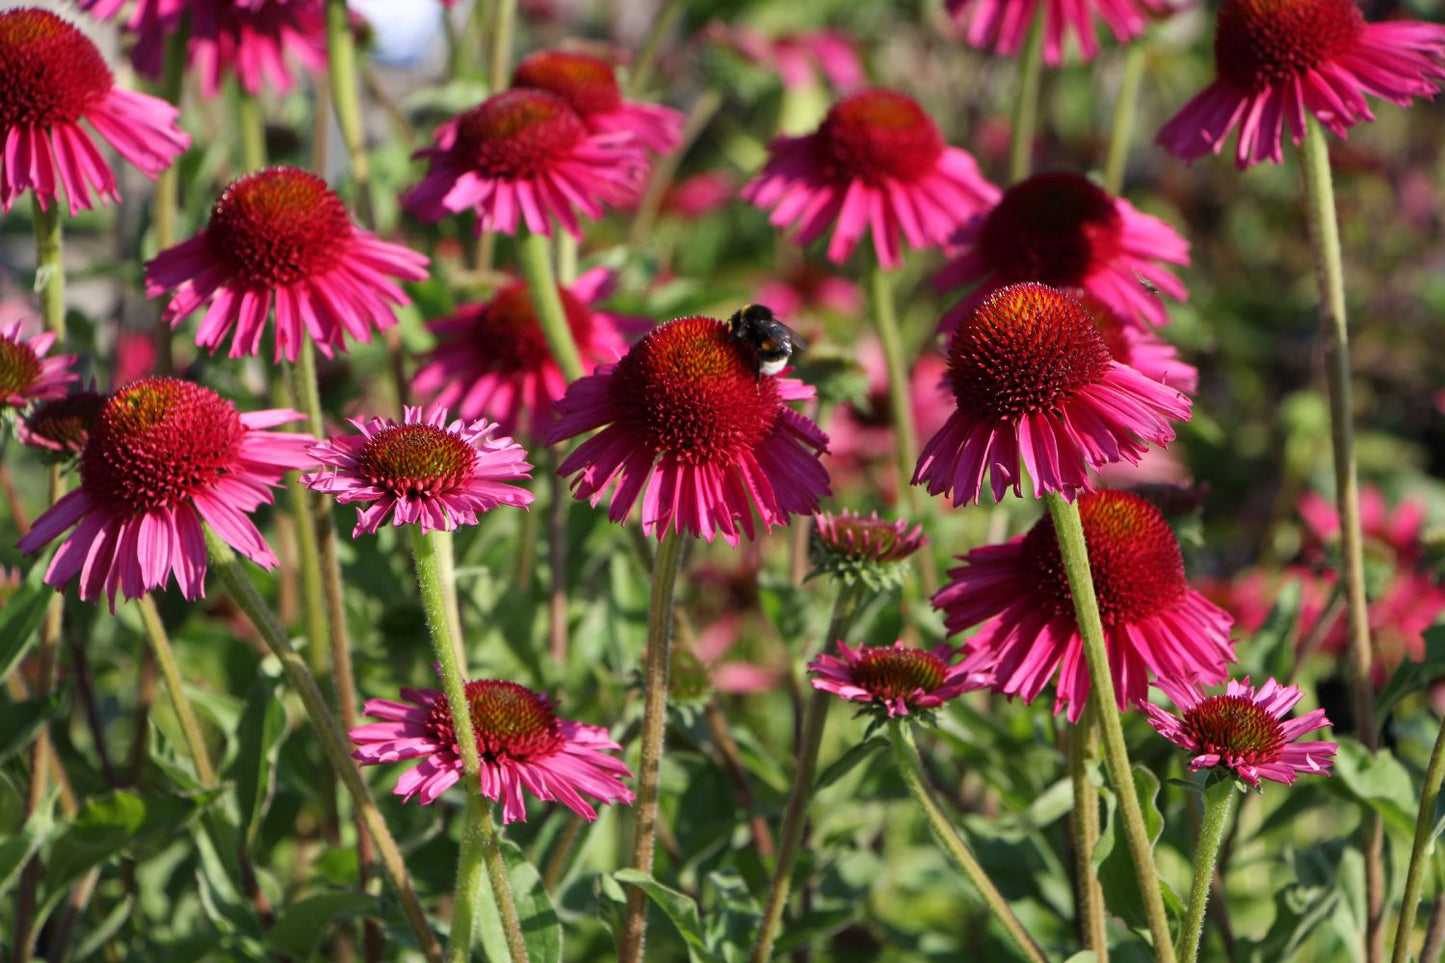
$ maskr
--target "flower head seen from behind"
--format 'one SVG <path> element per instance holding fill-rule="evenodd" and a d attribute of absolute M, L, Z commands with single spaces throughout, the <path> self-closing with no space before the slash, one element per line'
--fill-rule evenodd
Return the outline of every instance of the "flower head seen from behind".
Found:
<path fill-rule="evenodd" d="M 1175 704 L 1180 716 L 1149 703 L 1143 704 L 1150 723 L 1162 736 L 1194 755 L 1189 769 L 1220 769 L 1259 789 L 1261 778 L 1291 785 L 1302 773 L 1327 775 L 1339 746 L 1334 742 L 1299 741 L 1301 736 L 1331 725 L 1322 708 L 1285 722 L 1284 717 L 1303 697 L 1298 686 L 1280 685 L 1272 678 L 1256 690 L 1247 678 L 1229 681 L 1223 694 L 1205 695 L 1196 683 L 1177 678 L 1160 679 L 1155 685 Z"/>
<path fill-rule="evenodd" d="M 596 820 L 598 813 L 584 794 L 605 803 L 632 803 L 633 794 L 622 781 L 633 776 L 621 760 L 608 753 L 622 748 L 600 727 L 558 718 L 549 699 L 518 684 L 499 680 L 473 680 L 464 685 L 481 760 L 480 791 L 484 797 L 503 803 L 503 822 L 527 821 L 523 789 L 540 799 L 559 802 L 586 821 Z M 364 764 L 383 764 L 418 758 L 422 762 L 402 775 L 392 792 L 408 801 L 414 797 L 428 805 L 464 776 L 450 709 L 442 691 L 427 689 L 402 689 L 403 702 L 375 699 L 366 701 L 364 713 L 384 721 L 354 727 L 348 735 L 356 748 L 352 756 Z"/>
<path fill-rule="evenodd" d="M 497 435 L 498 425 L 485 421 L 448 420 L 445 408 L 435 407 L 427 412 L 407 406 L 402 424 L 385 418 L 353 419 L 349 422 L 361 433 L 327 439 L 310 450 L 324 468 L 301 479 L 308 488 L 336 496 L 340 504 L 362 503 L 353 537 L 375 533 L 390 515 L 392 525 L 418 524 L 423 532 L 453 530 L 459 526 L 477 524 L 480 514 L 500 505 L 524 507 L 534 499 L 530 491 L 510 483 L 530 477 L 526 452 L 509 437 Z"/>
<path fill-rule="evenodd" d="M 1093 488 L 1087 469 L 1122 460 L 1137 463 L 1150 442 L 1163 445 L 1175 437 L 1169 421 L 1189 419 L 1189 399 L 1114 359 L 1086 308 L 1067 293 L 1039 284 L 1023 283 L 994 292 L 973 309 L 953 333 L 948 346 L 948 375 L 957 407 L 943 427 L 924 446 L 912 482 L 926 485 L 930 494 L 951 497 L 954 505 L 978 501 L 986 472 L 991 474 L 993 497 L 999 500 L 1010 486 L 1019 495 L 1021 484 L 1020 461 L 1026 469 L 1035 498 L 1050 490 L 1069 497 Z"/>
<path fill-rule="evenodd" d="M 573 109 L 590 131 L 604 134 L 625 133 L 639 145 L 657 153 L 667 153 L 679 146 L 684 118 L 680 112 L 671 108 L 625 100 L 612 66 L 600 58 L 565 50 L 543 50 L 525 57 L 518 65 L 513 76 L 512 87 L 542 90 L 560 97 Z"/>
<path fill-rule="evenodd" d="M 81 452 L 84 448 L 95 420 L 109 398 L 92 390 L 81 390 L 62 397 L 42 401 L 17 425 L 17 436 L 21 443 L 65 460 Z"/>
<path fill-rule="evenodd" d="M 608 517 L 623 523 L 641 498 L 643 531 L 659 539 L 673 529 L 710 541 L 719 534 L 732 545 L 755 536 L 754 511 L 765 529 L 785 524 L 791 514 L 813 514 L 830 487 L 819 456 L 827 450 L 827 435 L 784 403 L 812 396 L 812 389 L 791 377 L 761 375 L 755 347 L 731 335 L 727 323 L 704 317 L 688 317 L 657 326 L 617 362 L 571 384 L 557 408 L 559 418 L 547 440 L 552 444 L 600 428 L 557 468 L 561 476 L 576 475 L 571 484 L 574 494 L 596 504 L 615 483 Z"/>
<path fill-rule="evenodd" d="M 834 104 L 817 131 L 801 137 L 782 137 L 771 142 L 766 166 L 741 192 L 744 199 L 771 212 L 770 223 L 779 228 L 792 226 L 797 244 L 807 245 L 832 228 L 826 256 L 836 264 L 845 261 L 865 234 L 871 234 L 879 265 L 892 269 L 901 263 L 900 234 L 914 250 L 942 245 L 965 220 L 995 203 L 999 191 L 983 178 L 974 159 L 964 150 L 947 146 L 935 123 L 912 98 L 890 90 L 872 89 L 853 94 Z"/>
<path fill-rule="evenodd" d="M 275 566 L 276 558 L 248 515 L 269 502 L 285 471 L 313 464 L 306 451 L 315 441 L 308 435 L 265 430 L 305 418 L 301 413 L 283 408 L 242 413 L 209 388 L 172 378 L 146 378 L 119 389 L 104 405 L 90 429 L 79 463 L 80 486 L 56 502 L 18 543 L 22 552 L 33 552 L 75 526 L 50 563 L 44 581 L 58 588 L 79 574 L 81 599 L 90 600 L 105 594 L 113 611 L 116 597 L 135 598 L 164 585 L 172 573 L 187 600 L 203 596 L 207 559 L 202 523 L 235 550 L 265 568 Z"/>
<path fill-rule="evenodd" d="M 866 516 L 848 510 L 836 514 L 825 512 L 817 514 L 813 541 L 813 575 L 826 574 L 850 585 L 864 585 L 877 590 L 901 585 L 904 574 L 904 562 L 927 543 L 921 524 L 910 528 L 906 519 L 889 522 L 879 517 L 875 511 Z"/>
<path fill-rule="evenodd" d="M 54 332 L 44 331 L 27 338 L 23 332 L 26 323 L 22 318 L 0 325 L 0 408 L 23 408 L 32 402 L 63 398 L 68 384 L 77 381 L 79 376 L 69 368 L 78 358 L 74 355 L 45 356 L 57 339 Z"/>
<path fill-rule="evenodd" d="M 1196 677 L 1210 683 L 1221 681 L 1234 657 L 1230 617 L 1187 584 L 1179 543 L 1159 510 L 1136 494 L 1105 490 L 1082 496 L 1078 502 L 1116 692 L 1121 710 L 1146 700 L 1149 677 Z M 1045 516 L 1026 534 L 1004 544 L 979 547 L 961 558 L 964 565 L 949 572 L 949 583 L 933 597 L 951 634 L 982 624 L 983 628 L 966 642 L 965 667 L 994 672 L 994 691 L 1032 702 L 1056 675 L 1055 714 L 1066 706 L 1070 722 L 1078 719 L 1091 688 L 1072 597 L 1051 518 Z"/>
<path fill-rule="evenodd" d="M 113 75 L 96 46 L 73 25 L 50 12 L 29 7 L 0 12 L 0 177 L 0 210 L 8 212 L 22 192 L 31 189 L 42 208 L 48 209 L 63 188 L 71 215 L 92 207 L 91 189 L 104 201 L 119 201 L 114 173 L 89 134 L 80 126 L 83 119 L 122 157 L 152 179 L 189 147 L 190 137 L 176 126 L 179 110 L 159 98 L 115 88 Z"/>
<path fill-rule="evenodd" d="M 1265 160 L 1282 163 L 1286 128 L 1295 145 L 1301 142 L 1311 115 L 1325 128 L 1344 138 L 1349 127 L 1374 118 L 1366 96 L 1375 96 L 1404 107 L 1417 97 L 1431 98 L 1445 77 L 1445 26 L 1404 20 L 1368 25 L 1354 0 L 1225 0 L 1219 10 L 1215 38 L 1216 80 L 1190 101 L 1159 133 L 1157 142 L 1184 160 L 1221 152 L 1232 130 L 1239 128 L 1235 165 L 1241 170 Z"/>
<path fill-rule="evenodd" d="M 958 652 L 946 642 L 930 650 L 913 647 L 899 641 L 890 646 L 852 648 L 840 640 L 837 644 L 839 656 L 821 654 L 808 666 L 813 688 L 859 703 L 888 718 L 927 714 L 959 695 L 988 685 L 988 674 L 971 670 L 955 662 Z"/>
<path fill-rule="evenodd" d="M 433 222 L 466 210 L 476 211 L 476 232 L 493 231 L 514 235 L 524 228 L 531 233 L 551 236 L 554 221 L 580 240 L 578 212 L 593 220 L 603 217 L 604 206 L 627 202 L 636 195 L 648 159 L 630 132 L 594 133 L 564 99 L 541 89 L 512 89 L 498 93 L 438 128 L 435 145 L 421 150 L 414 156 L 428 159 L 428 174 L 402 200 L 409 211 L 419 218 Z"/>
<path fill-rule="evenodd" d="M 567 381 L 547 344 L 526 282 L 516 281 L 501 287 L 489 301 L 460 306 L 451 316 L 430 322 L 428 327 L 438 338 L 438 344 L 424 359 L 411 384 L 416 392 L 470 420 L 484 416 L 497 421 L 506 434 L 526 430 L 530 437 L 541 439 L 553 421 L 553 405 L 565 393 Z M 611 289 L 613 274 L 600 266 L 582 274 L 572 285 L 557 287 L 567 323 L 586 371 L 623 355 L 624 342 L 618 326 L 623 319 L 592 306 Z"/>
<path fill-rule="evenodd" d="M 947 0 L 945 5 L 949 15 L 966 28 L 965 39 L 975 49 L 992 50 L 1005 57 L 1018 54 L 1036 17 L 1043 16 L 1043 62 L 1052 67 L 1062 65 L 1067 38 L 1072 34 L 1085 62 L 1099 53 L 1095 18 L 1101 19 L 1116 39 L 1122 43 L 1140 35 L 1151 20 L 1167 13 L 1170 8 L 1169 0 L 1083 0 L 1079 3 L 1060 0 Z"/>
<path fill-rule="evenodd" d="M 196 344 L 214 351 L 230 337 L 230 357 L 258 354 L 274 312 L 275 359 L 296 362 L 304 339 L 310 338 L 324 355 L 346 349 L 346 340 L 369 341 L 373 330 L 396 325 L 395 306 L 411 303 L 397 280 L 419 281 L 426 277 L 427 258 L 402 246 L 388 243 L 354 226 L 342 202 L 321 177 L 295 167 L 273 167 L 245 175 L 229 185 L 214 205 L 208 225 L 192 238 L 162 252 L 146 264 L 147 294 L 152 297 L 174 292 L 162 318 L 175 327 L 204 306 L 207 310 L 197 329 Z"/>
<path fill-rule="evenodd" d="M 945 314 L 942 328 L 949 332 L 989 293 L 1007 285 L 1028 281 L 1088 291 L 1134 324 L 1157 327 L 1169 323 L 1159 292 L 1180 300 L 1188 296 L 1184 285 L 1169 266 L 1189 264 L 1189 243 L 1161 219 L 1140 212 L 1124 199 L 1114 197 L 1081 175 L 1060 171 L 1038 173 L 1010 187 L 984 215 L 965 224 L 951 240 L 958 253 L 937 275 L 934 283 L 941 291 L 972 284 L 970 294 Z"/>

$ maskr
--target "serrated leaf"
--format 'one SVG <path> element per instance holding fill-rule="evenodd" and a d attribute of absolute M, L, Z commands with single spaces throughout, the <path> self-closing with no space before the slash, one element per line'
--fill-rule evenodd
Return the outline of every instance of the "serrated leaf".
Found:
<path fill-rule="evenodd" d="M 1379 812 L 1390 830 L 1406 837 L 1412 836 L 1420 798 L 1408 771 L 1388 749 L 1382 748 L 1372 755 L 1354 739 L 1340 738 L 1332 772 L 1336 778 L 1330 781 L 1332 786 Z"/>
<path fill-rule="evenodd" d="M 1114 793 L 1105 792 L 1106 814 L 1105 826 L 1093 856 L 1093 863 L 1109 909 L 1124 920 L 1134 930 L 1145 936 L 1149 934 L 1148 920 L 1143 907 L 1143 900 L 1122 820 L 1117 813 L 1118 801 Z M 1134 786 L 1142 810 L 1151 854 L 1163 830 L 1164 820 L 1156 802 L 1161 782 L 1151 771 L 1136 767 L 1133 771 Z M 1159 883 L 1166 912 L 1173 920 L 1184 916 L 1184 905 L 1161 877 Z"/>
<path fill-rule="evenodd" d="M 530 963 L 561 963 L 563 948 L 563 934 L 559 917 L 537 871 L 526 859 L 520 849 L 509 841 L 503 840 L 501 846 L 507 867 L 508 880 Z M 484 871 L 482 875 L 478 906 L 475 915 L 478 936 L 487 959 L 506 960 L 509 956 L 500 916 L 496 908 L 488 875 Z"/>
<path fill-rule="evenodd" d="M 691 898 L 656 881 L 651 875 L 632 869 L 622 869 L 611 875 L 618 882 L 638 887 L 667 915 L 687 946 L 689 958 L 694 963 L 713 963 L 714 957 L 709 951 L 702 930 L 697 906 Z"/>
<path fill-rule="evenodd" d="M 306 959 L 336 919 L 381 915 L 381 902 L 377 897 L 365 893 L 335 891 L 318 893 L 307 897 L 286 908 L 265 936 L 266 946 L 295 959 Z"/>
<path fill-rule="evenodd" d="M 824 770 L 815 780 L 814 793 L 819 792 L 840 780 L 860 764 L 864 762 L 875 752 L 887 746 L 887 741 L 879 736 L 854 745 Z"/>
<path fill-rule="evenodd" d="M 270 797 L 280 745 L 285 735 L 286 716 L 283 704 L 276 694 L 276 679 L 259 675 L 253 682 L 248 692 L 237 730 L 237 754 L 228 774 L 234 782 L 244 846 L 249 849 L 254 843 L 259 826 Z"/>

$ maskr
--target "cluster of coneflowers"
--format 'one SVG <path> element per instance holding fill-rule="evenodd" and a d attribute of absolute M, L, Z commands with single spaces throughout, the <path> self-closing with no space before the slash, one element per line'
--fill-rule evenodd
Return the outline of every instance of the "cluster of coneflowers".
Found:
<path fill-rule="evenodd" d="M 75 468 L 54 478 L 53 502 L 18 543 L 29 554 L 57 542 L 43 579 L 88 601 L 139 601 L 148 630 L 158 625 L 150 595 L 173 584 L 195 601 L 213 568 L 296 686 L 426 955 L 441 954 L 382 815 L 353 765 L 418 761 L 397 778 L 394 794 L 430 804 L 457 785 L 468 801 L 451 931 L 453 959 L 469 954 L 484 863 L 513 958 L 526 954 L 487 800 L 501 803 L 503 823 L 527 819 L 526 794 L 595 820 L 597 803 L 637 803 L 630 869 L 652 872 L 677 578 L 689 542 L 740 544 L 815 515 L 816 569 L 838 587 L 836 614 L 810 668 L 814 688 L 754 959 L 771 956 L 787 905 L 831 694 L 859 705 L 891 734 L 900 771 L 948 851 L 1028 959 L 1046 958 L 931 796 L 907 722 L 930 719 L 951 700 L 984 688 L 1030 704 L 1051 690 L 1054 712 L 1079 727 L 1070 751 L 1091 752 L 1098 735 L 1118 798 L 1156 956 L 1193 960 L 1232 786 L 1328 772 L 1336 744 L 1300 738 L 1329 724 L 1320 708 L 1290 719 L 1300 688 L 1236 678 L 1231 616 L 1189 585 L 1179 544 L 1163 512 L 1143 495 L 1102 485 L 1100 470 L 1137 464 L 1189 417 L 1198 374 L 1160 336 L 1189 246 L 1172 228 L 1079 172 L 1031 169 L 1031 133 L 1021 117 L 1012 184 L 996 187 L 906 92 L 853 85 L 811 134 L 778 138 L 742 195 L 800 246 L 818 241 L 834 264 L 868 262 L 898 465 L 895 493 L 925 516 L 924 492 L 955 509 L 1011 497 L 1043 500 L 1048 513 L 1019 538 L 966 551 L 932 599 L 954 644 L 866 646 L 850 635 L 861 602 L 896 589 L 925 532 L 905 521 L 822 509 L 830 493 L 828 434 L 795 406 L 816 395 L 793 371 L 763 373 L 757 344 L 717 317 L 640 320 L 601 307 L 618 279 L 601 266 L 557 282 L 551 245 L 645 194 L 659 159 L 682 146 L 683 115 L 625 97 L 610 61 L 564 49 L 530 53 L 486 99 L 440 124 L 416 156 L 426 170 L 400 202 L 418 222 L 457 221 L 481 237 L 511 236 L 519 275 L 429 326 L 436 340 L 408 385 L 425 403 L 328 426 L 320 409 L 314 351 L 331 358 L 397 325 L 408 284 L 430 276 L 426 256 L 362 228 L 323 176 L 289 165 L 249 169 L 217 194 L 205 227 L 144 262 L 145 289 L 173 330 L 194 325 L 195 345 L 236 358 L 266 355 L 294 378 L 287 403 L 254 411 L 195 381 L 161 374 L 83 391 L 65 348 L 59 214 L 118 200 L 115 176 L 90 131 L 151 178 L 174 165 L 191 144 L 174 103 L 123 89 L 96 47 L 66 18 L 29 8 L 0 12 L 0 205 L 34 200 L 46 332 L 0 327 L 0 404 L 14 410 L 18 440 Z M 636 776 L 605 726 L 560 718 L 552 699 L 513 680 L 468 678 L 446 535 L 490 512 L 529 506 L 533 463 L 551 465 L 573 494 L 646 535 L 654 569 Z M 1367 95 L 1405 104 L 1445 80 L 1445 29 L 1420 23 L 1367 24 L 1349 0 L 1226 0 L 1218 16 L 1215 81 L 1163 128 L 1158 142 L 1185 160 L 1220 150 L 1237 128 L 1239 167 L 1281 159 L 1285 136 L 1324 157 L 1315 124 L 1337 134 L 1371 117 Z M 357 508 L 354 540 L 402 527 L 410 539 L 441 687 L 366 699 L 362 724 L 347 689 L 329 706 L 236 556 L 269 570 L 279 562 L 255 517 L 297 471 L 290 498 L 319 576 L 307 599 L 339 660 L 347 659 L 334 533 L 310 517 L 331 508 L 308 491 Z M 345 15 L 320 0 L 141 0 L 128 9 L 135 68 L 157 79 L 185 69 L 208 99 L 233 75 L 246 95 L 295 83 L 286 59 L 314 70 L 354 53 Z M 1170 927 L 1133 785 L 1119 714 L 1136 710 L 1211 776 L 1187 919 Z M 1097 51 L 1096 15 L 1122 43 L 1170 8 L 1153 0 L 949 0 L 966 42 L 1052 67 L 1072 42 L 1087 59 Z M 890 278 L 911 251 L 944 250 L 941 385 L 908 378 L 915 359 L 901 356 Z M 1346 425 L 1335 433 L 1343 480 L 1335 526 L 1357 553 L 1361 527 Z M 621 959 L 641 958 L 648 896 L 631 887 L 618 934 Z M 149 633 L 183 726 L 194 726 L 162 631 Z M 919 437 L 910 390 L 947 405 L 928 437 Z M 341 124 L 349 126 L 357 78 L 332 76 Z M 217 785 L 203 745 L 185 733 L 200 783 Z M 1359 687 L 1369 682 L 1368 639 L 1350 636 Z M 1076 779 L 1075 806 L 1097 812 L 1097 787 Z M 78 5 L 101 18 L 120 17 L 125 3 L 93 0 Z M 1088 921 L 1085 948 L 1107 954 L 1105 927 Z M 1151 682 L 1176 711 L 1150 702 Z M 1098 835 L 1080 819 L 1080 847 Z"/>

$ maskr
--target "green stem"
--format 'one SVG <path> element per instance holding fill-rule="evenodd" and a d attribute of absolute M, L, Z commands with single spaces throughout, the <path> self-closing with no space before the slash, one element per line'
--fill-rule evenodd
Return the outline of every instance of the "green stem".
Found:
<path fill-rule="evenodd" d="M 654 561 L 644 671 L 644 704 L 635 812 L 635 837 L 630 867 L 644 873 L 652 873 L 659 804 L 659 775 L 666 719 L 675 586 L 685 537 L 675 529 L 671 529 L 663 536 Z M 620 963 L 638 963 L 642 957 L 648 896 L 640 889 L 629 889 L 619 948 Z"/>
<path fill-rule="evenodd" d="M 570 382 L 583 377 L 585 372 L 578 350 L 567 320 L 551 264 L 549 245 L 545 236 L 525 231 L 518 237 L 519 255 L 523 275 L 528 287 L 537 317 L 550 350 L 565 378 Z"/>
<path fill-rule="evenodd" d="M 629 95 L 638 95 L 647 89 L 655 63 L 664 43 L 685 10 L 686 4 L 680 0 L 666 0 L 661 10 L 653 20 L 652 25 L 632 65 L 625 89 Z"/>
<path fill-rule="evenodd" d="M 1445 719 L 1443 719 L 1425 772 L 1410 858 L 1392 955 L 1392 963 L 1407 963 L 1418 906 L 1421 898 L 1424 875 L 1430 853 L 1433 848 L 1431 838 L 1442 782 L 1445 778 Z"/>
<path fill-rule="evenodd" d="M 1348 629 L 1349 681 L 1357 729 L 1366 748 L 1372 752 L 1378 748 L 1371 669 L 1372 654 L 1365 585 L 1359 493 L 1354 441 L 1349 348 L 1343 265 L 1327 144 L 1322 127 L 1310 116 L 1301 150 L 1301 170 L 1321 302 L 1321 313 L 1330 413 L 1337 510 L 1341 528 Z M 1384 872 L 1383 867 L 1383 820 L 1377 810 L 1367 806 L 1367 839 L 1364 847 L 1367 903 L 1367 961 L 1374 963 L 1383 959 Z"/>
<path fill-rule="evenodd" d="M 517 0 L 493 0 L 491 25 L 492 33 L 492 45 L 489 76 L 490 92 L 495 94 L 505 89 L 509 83 L 511 72 L 513 37 L 515 26 Z"/>
<path fill-rule="evenodd" d="M 178 163 L 173 163 L 160 172 L 157 179 L 153 205 L 153 215 L 155 238 L 158 250 L 165 251 L 177 242 L 176 222 L 178 206 L 180 169 Z M 189 34 L 189 16 L 184 16 L 173 32 L 166 36 L 160 93 L 161 97 L 169 103 L 179 108 L 182 101 L 187 42 Z M 171 328 L 157 316 L 154 339 L 157 353 L 156 368 L 158 373 L 168 375 L 174 371 Z"/>
<path fill-rule="evenodd" d="M 1094 699 L 1090 698 L 1078 723 L 1068 734 L 1068 763 L 1074 803 L 1070 816 L 1070 828 L 1073 840 L 1079 918 L 1086 948 L 1095 952 L 1095 963 L 1107 963 L 1109 950 L 1107 933 L 1106 910 L 1102 889 L 1093 867 L 1093 855 L 1099 841 L 1099 802 L 1097 789 L 1089 777 L 1089 763 L 1097 754 L 1097 712 Z"/>
<path fill-rule="evenodd" d="M 496 903 L 503 914 L 504 930 L 511 963 L 525 963 L 529 959 L 520 925 L 516 918 L 509 878 L 491 808 L 486 805 L 478 805 L 479 812 L 478 837 L 479 847 Z M 466 957 L 459 957 L 455 963 L 464 963 Z"/>
<path fill-rule="evenodd" d="M 1105 760 L 1119 803 L 1119 810 L 1154 944 L 1154 951 L 1160 963 L 1176 963 L 1149 837 L 1134 783 L 1113 682 L 1078 506 L 1049 491 L 1043 496 L 1051 516 L 1075 609 L 1091 684 L 1091 699 L 1097 707 L 1102 732 Z"/>
<path fill-rule="evenodd" d="M 181 728 L 185 743 L 198 779 L 203 787 L 210 788 L 217 785 L 217 777 L 202 735 L 198 719 L 184 693 L 183 683 L 167 633 L 151 595 L 143 595 L 137 602 L 143 624 Z"/>
<path fill-rule="evenodd" d="M 63 350 L 66 345 L 67 335 L 64 297 L 65 281 L 60 210 L 57 203 L 52 202 L 48 208 L 43 207 L 37 195 L 32 193 L 32 206 L 37 259 L 35 284 L 46 329 L 57 334 L 57 350 Z"/>
<path fill-rule="evenodd" d="M 1039 3 L 1019 59 L 1020 80 L 1013 118 L 1009 171 L 1010 183 L 1016 183 L 1026 178 L 1029 174 L 1039 110 L 1039 100 L 1043 63 L 1044 24 L 1045 12 L 1043 5 Z"/>
<path fill-rule="evenodd" d="M 1047 958 L 978 862 L 967 843 L 937 801 L 922 772 L 919 753 L 912 734 L 910 720 L 894 718 L 887 726 L 895 760 L 904 781 L 927 819 L 935 836 L 978 891 L 986 904 L 1028 959 L 1037 963 L 1046 963 Z"/>
<path fill-rule="evenodd" d="M 242 156 L 242 165 L 247 173 L 258 171 L 264 168 L 268 162 L 264 119 L 259 99 L 237 86 L 236 95 L 237 122 L 240 136 Z"/>
<path fill-rule="evenodd" d="M 828 710 L 836 697 L 830 693 L 814 689 L 805 713 L 792 789 L 786 811 L 767 903 L 756 941 L 750 955 L 751 963 L 765 963 L 772 958 L 773 946 L 779 934 L 789 897 L 793 873 L 803 837 Z M 863 586 L 840 584 L 822 652 L 831 652 L 837 642 L 850 632 L 865 595 Z"/>
<path fill-rule="evenodd" d="M 1146 40 L 1142 37 L 1127 45 L 1122 79 L 1117 93 L 1103 178 L 1103 188 L 1111 194 L 1118 195 L 1122 189 L 1139 97 L 1147 61 Z"/>
<path fill-rule="evenodd" d="M 402 911 L 428 961 L 440 963 L 442 952 L 419 901 L 400 851 L 355 763 L 351 758 L 346 735 L 339 727 L 306 663 L 292 646 L 284 628 L 241 568 L 241 563 L 229 546 L 207 527 L 205 534 L 208 551 L 214 571 L 228 593 L 245 613 L 281 664 L 289 682 L 298 695 L 319 736 L 327 760 L 347 788 L 362 823 L 376 844 L 381 863 L 398 896 Z"/>
<path fill-rule="evenodd" d="M 1190 894 L 1182 930 L 1179 957 L 1180 963 L 1195 963 L 1198 957 L 1206 908 L 1221 844 L 1230 817 L 1235 789 L 1232 779 L 1225 778 L 1208 785 L 1204 792 L 1204 812 L 1193 860 L 1193 874 Z"/>
<path fill-rule="evenodd" d="M 349 154 L 352 176 L 355 183 L 357 211 L 367 225 L 371 223 L 370 182 L 370 167 L 366 144 L 364 122 L 360 102 L 357 59 L 346 0 L 326 0 L 326 23 L 329 79 L 334 110 Z"/>

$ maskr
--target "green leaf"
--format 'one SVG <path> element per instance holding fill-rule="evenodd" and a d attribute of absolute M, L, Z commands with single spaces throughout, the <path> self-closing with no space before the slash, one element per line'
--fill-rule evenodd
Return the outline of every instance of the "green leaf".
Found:
<path fill-rule="evenodd" d="M 265 936 L 265 943 L 278 953 L 297 959 L 306 959 L 335 919 L 361 916 L 380 916 L 382 910 L 381 901 L 376 897 L 366 893 L 333 891 L 319 893 L 306 897 L 285 909 Z"/>
<path fill-rule="evenodd" d="M 843 778 L 857 766 L 867 760 L 872 754 L 888 745 L 887 740 L 880 737 L 875 737 L 856 744 L 826 768 L 815 780 L 814 793 L 819 792 Z"/>
<path fill-rule="evenodd" d="M 1424 632 L 1425 650 L 1423 658 L 1419 661 L 1405 659 L 1392 675 L 1377 699 L 1375 716 L 1377 728 L 1382 730 L 1389 715 L 1403 698 L 1413 693 L 1423 691 L 1429 682 L 1445 673 L 1445 626 L 1436 626 Z"/>
<path fill-rule="evenodd" d="M 1114 793 L 1105 791 L 1106 809 L 1106 823 L 1093 856 L 1093 863 L 1109 909 L 1124 919 L 1127 924 L 1142 935 L 1149 934 L 1148 921 L 1122 819 L 1117 812 L 1118 802 Z M 1133 771 L 1135 788 L 1143 814 L 1151 855 L 1163 830 L 1164 821 L 1156 802 L 1161 782 L 1151 771 L 1136 767 Z M 1184 906 L 1164 880 L 1160 878 L 1159 882 L 1167 914 L 1175 920 L 1184 916 Z"/>
<path fill-rule="evenodd" d="M 538 873 L 516 845 L 504 839 L 501 845 L 508 872 L 508 878 L 529 960 L 533 963 L 558 963 L 562 960 L 563 936 L 560 920 Z M 487 959 L 506 960 L 509 956 L 500 916 L 496 908 L 488 875 L 484 871 L 479 896 L 480 905 L 475 914 L 479 938 Z"/>
<path fill-rule="evenodd" d="M 53 808 L 57 790 L 53 790 L 30 815 L 18 832 L 0 842 L 0 894 L 5 893 L 18 876 L 26 863 L 44 843 L 54 827 Z"/>
<path fill-rule="evenodd" d="M 240 822 L 244 847 L 253 847 L 260 823 L 269 802 L 280 745 L 285 735 L 286 716 L 282 702 L 276 695 L 276 679 L 259 674 L 248 691 L 237 732 L 237 754 L 228 774 L 234 782 L 240 813 Z"/>
<path fill-rule="evenodd" d="M 1382 748 L 1373 756 L 1355 740 L 1341 737 L 1334 763 L 1331 786 L 1378 811 L 1391 831 L 1411 838 L 1420 799 L 1408 771 L 1388 749 Z"/>
<path fill-rule="evenodd" d="M 612 874 L 613 878 L 622 883 L 639 887 L 668 916 L 686 944 L 690 960 L 694 963 L 711 963 L 715 958 L 709 951 L 701 926 L 698 909 L 693 900 L 685 894 L 658 883 L 651 875 L 632 869 L 623 869 Z"/>
<path fill-rule="evenodd" d="M 749 891 L 743 877 L 734 869 L 711 872 L 707 877 L 708 888 L 713 895 L 708 901 L 711 908 L 705 923 L 705 939 L 712 955 L 728 963 L 739 963 L 746 959 L 759 925 L 762 914 L 761 907 Z"/>
<path fill-rule="evenodd" d="M 16 702 L 0 705 L 0 764 L 30 745 L 34 735 L 51 721 L 63 714 L 67 701 L 63 692 L 53 692 L 47 697 Z"/>
<path fill-rule="evenodd" d="M 44 565 L 36 564 L 28 574 L 24 584 L 0 609 L 0 678 L 4 678 L 25 655 L 35 638 L 48 604 L 56 595 L 55 590 L 42 582 Z"/>
<path fill-rule="evenodd" d="M 103 921 L 94 928 L 85 933 L 85 937 L 78 945 L 74 954 L 76 960 L 84 960 L 106 949 L 114 937 L 129 920 L 135 908 L 135 900 L 131 896 L 119 901 Z"/>

